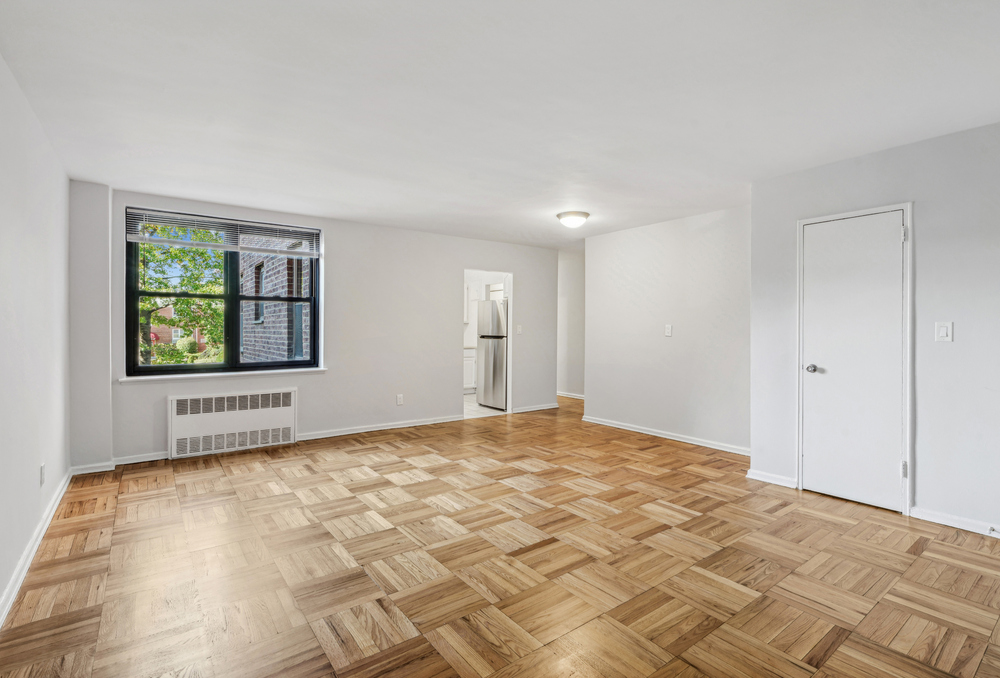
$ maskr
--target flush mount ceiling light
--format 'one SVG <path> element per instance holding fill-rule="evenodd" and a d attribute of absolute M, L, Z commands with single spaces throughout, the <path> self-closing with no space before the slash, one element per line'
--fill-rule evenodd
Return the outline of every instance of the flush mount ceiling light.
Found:
<path fill-rule="evenodd" d="M 590 215 L 588 213 L 580 211 L 569 211 L 556 214 L 557 217 L 563 225 L 569 228 L 577 228 L 583 225 L 584 223 Z"/>

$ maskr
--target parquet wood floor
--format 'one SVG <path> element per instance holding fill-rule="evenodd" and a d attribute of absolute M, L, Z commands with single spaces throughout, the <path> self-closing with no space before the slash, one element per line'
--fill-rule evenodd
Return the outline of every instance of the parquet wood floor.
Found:
<path fill-rule="evenodd" d="M 748 480 L 746 457 L 581 422 L 582 403 L 561 398 L 560 409 L 327 439 L 242 453 L 135 465 L 73 479 L 0 632 L 0 678 L 212 677 L 583 678 L 933 678 L 1000 678 L 1000 541 L 842 500 Z"/>

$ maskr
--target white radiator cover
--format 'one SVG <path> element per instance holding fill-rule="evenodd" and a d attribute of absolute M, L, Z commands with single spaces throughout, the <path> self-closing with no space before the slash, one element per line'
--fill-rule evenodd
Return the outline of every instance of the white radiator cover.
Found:
<path fill-rule="evenodd" d="M 258 391 L 215 395 L 173 396 L 168 398 L 168 420 L 169 454 L 172 459 L 275 445 L 296 443 L 297 388 L 284 388 L 264 393 Z"/>

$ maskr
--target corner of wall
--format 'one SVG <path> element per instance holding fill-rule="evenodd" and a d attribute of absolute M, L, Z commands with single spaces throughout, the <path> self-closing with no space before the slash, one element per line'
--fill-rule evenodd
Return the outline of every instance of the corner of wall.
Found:
<path fill-rule="evenodd" d="M 69 186 L 69 244 L 74 255 L 69 262 L 69 334 L 70 338 L 69 385 L 70 400 L 69 421 L 70 461 L 74 467 L 97 467 L 113 460 L 111 370 L 111 245 L 110 240 L 112 192 L 108 185 L 72 180 Z"/>

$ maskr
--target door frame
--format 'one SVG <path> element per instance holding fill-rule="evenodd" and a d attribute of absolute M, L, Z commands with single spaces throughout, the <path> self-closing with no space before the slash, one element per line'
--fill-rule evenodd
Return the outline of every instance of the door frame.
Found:
<path fill-rule="evenodd" d="M 912 201 L 882 207 L 798 220 L 797 225 L 797 401 L 796 461 L 797 467 L 797 490 L 803 490 L 803 468 L 804 460 L 803 437 L 803 374 L 805 365 L 803 359 L 804 247 L 804 229 L 808 225 L 898 211 L 902 211 L 903 225 L 901 254 L 902 258 L 902 316 L 903 402 L 901 439 L 902 443 L 902 455 L 900 461 L 900 512 L 909 517 L 913 505 L 914 493 L 915 463 L 913 447 L 915 418 L 913 388 L 914 354 L 912 249 L 913 245 Z M 903 473 L 904 464 L 906 469 L 905 477 Z"/>
<path fill-rule="evenodd" d="M 476 268 L 463 268 L 463 277 L 471 272 L 476 273 L 486 273 L 499 274 L 503 276 L 504 298 L 507 315 L 507 329 L 505 358 L 506 362 L 506 389 L 507 397 L 505 410 L 497 411 L 509 414 L 514 413 L 513 398 L 513 364 L 514 344 L 513 303 L 514 294 L 513 289 L 513 272 L 498 271 Z M 490 300 L 490 284 L 482 283 L 484 294 L 484 299 L 477 299 L 477 301 Z M 466 312 L 470 301 L 467 293 L 466 298 Z M 478 354 L 477 356 L 477 388 L 478 386 Z M 463 398 L 464 396 L 464 378 L 463 380 Z M 508 278 L 510 282 L 509 289 L 507 284 Z M 469 286 L 465 285 L 467 291 Z"/>
<path fill-rule="evenodd" d="M 507 336 L 506 375 L 506 389 L 507 399 L 505 412 L 509 414 L 514 413 L 513 398 L 513 365 L 514 343 L 513 338 L 516 333 L 515 329 L 513 308 L 514 304 L 513 283 L 513 273 L 504 273 L 504 293 L 507 295 L 505 300 L 507 309 Z M 509 290 L 507 283 L 508 277 L 510 281 Z"/>

